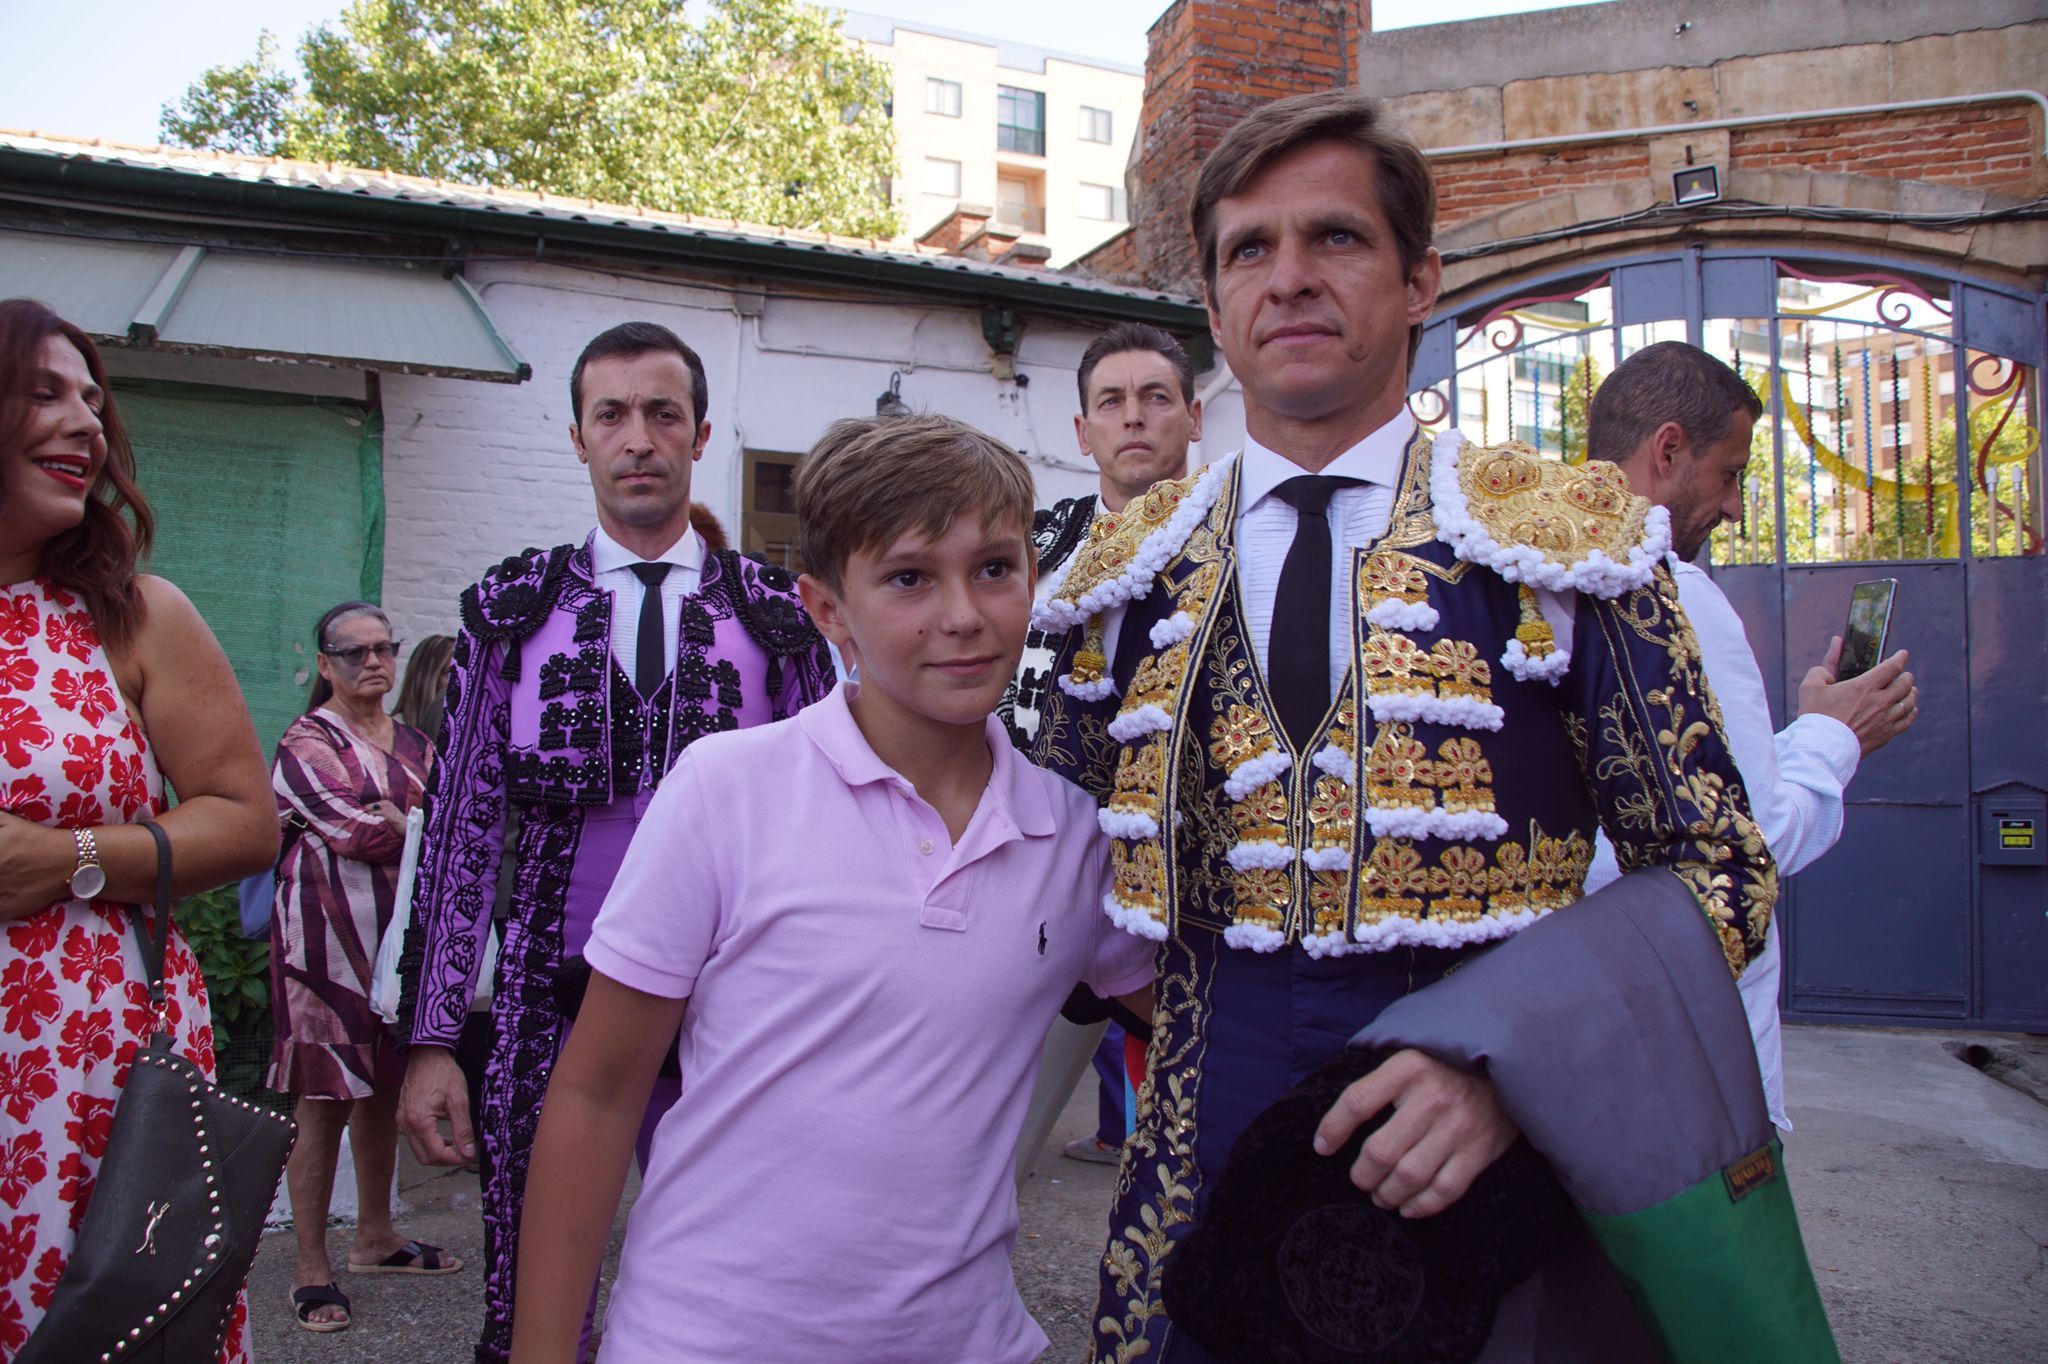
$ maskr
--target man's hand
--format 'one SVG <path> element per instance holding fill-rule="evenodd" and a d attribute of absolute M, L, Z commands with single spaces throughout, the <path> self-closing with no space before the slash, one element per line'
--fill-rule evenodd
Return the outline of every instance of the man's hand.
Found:
<path fill-rule="evenodd" d="M 1353 1184 L 1372 1195 L 1376 1205 L 1412 1218 L 1437 1215 L 1463 1196 L 1477 1176 L 1509 1149 L 1520 1133 L 1501 1110 L 1491 1081 L 1457 1070 L 1415 1050 L 1402 1050 L 1345 1090 L 1318 1126 L 1313 1147 L 1325 1157 L 1341 1149 L 1357 1129 L 1391 1103 L 1397 1112 L 1369 1137 L 1351 1171 Z"/>
<path fill-rule="evenodd" d="M 412 1047 L 398 1106 L 398 1126 L 405 1134 L 417 1160 L 426 1165 L 460 1165 L 475 1158 L 475 1137 L 469 1112 L 466 1079 L 448 1048 L 425 1045 Z M 439 1121 L 447 1119 L 454 1135 L 452 1143 L 440 1132 Z"/>
<path fill-rule="evenodd" d="M 1903 649 L 1860 676 L 1844 681 L 1836 681 L 1843 640 L 1834 636 L 1823 662 L 1810 669 L 1799 686 L 1800 714 L 1821 714 L 1840 721 L 1857 734 L 1865 758 L 1910 728 L 1917 715 L 1917 692 L 1912 674 L 1905 671 L 1909 653 Z"/>

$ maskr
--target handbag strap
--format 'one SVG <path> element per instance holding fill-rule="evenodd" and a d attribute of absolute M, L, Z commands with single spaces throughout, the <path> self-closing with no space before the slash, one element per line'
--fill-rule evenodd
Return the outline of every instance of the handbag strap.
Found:
<path fill-rule="evenodd" d="M 168 1051 L 170 1039 L 167 1024 L 166 991 L 163 976 L 163 966 L 171 924 L 172 851 L 167 835 L 154 820 L 136 821 L 150 833 L 157 847 L 157 885 L 155 903 L 156 932 L 152 936 L 140 905 L 134 910 L 134 928 L 146 975 L 153 1022 L 150 1049 L 151 1055 L 162 1055 Z"/>

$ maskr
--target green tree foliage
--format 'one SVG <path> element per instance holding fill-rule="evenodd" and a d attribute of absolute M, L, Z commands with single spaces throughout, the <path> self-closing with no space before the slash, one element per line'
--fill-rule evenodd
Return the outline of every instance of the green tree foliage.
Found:
<path fill-rule="evenodd" d="M 684 0 L 355 0 L 336 26 L 316 26 L 298 45 L 303 85 L 277 66 L 275 42 L 266 34 L 253 61 L 209 69 L 161 119 L 166 141 L 199 148 L 333 161 L 394 172 L 558 193 L 781 226 L 876 236 L 894 235 L 900 224 L 881 186 L 895 171 L 889 69 L 840 32 L 837 17 L 801 0 L 716 0 L 700 23 L 686 20 Z"/>
<path fill-rule="evenodd" d="M 1566 463 L 1581 463 L 1587 456 L 1586 441 L 1592 395 L 1605 377 L 1590 349 L 1567 372 L 1563 380 L 1560 393 L 1561 425 L 1558 432 L 1559 445 Z"/>
<path fill-rule="evenodd" d="M 278 67 L 276 38 L 267 30 L 260 32 L 256 57 L 244 63 L 211 67 L 187 91 L 177 106 L 164 106 L 160 122 L 162 135 L 167 143 L 254 156 L 283 155 L 286 129 L 296 97 L 293 80 Z"/>
<path fill-rule="evenodd" d="M 1937 499 L 1931 531 L 1926 501 L 1915 496 L 1897 497 L 1888 471 L 1869 494 L 1859 487 L 1841 487 L 1824 468 L 1810 481 L 1797 438 L 1788 427 L 1786 438 L 1785 531 L 1787 563 L 1872 562 L 1939 558 L 1954 548 L 1945 545 L 1945 531 L 1955 519 L 1956 423 L 1954 411 L 1944 411 L 1933 435 L 1931 461 L 1936 483 L 1950 491 Z M 1971 412 L 1972 450 L 1992 454 L 1991 472 L 1999 477 L 1999 507 L 1971 473 L 1971 538 L 1974 557 L 2030 553 L 2035 542 L 2028 528 L 2038 526 L 2040 493 L 2031 466 L 2019 459 L 2033 439 L 2032 428 L 2020 414 L 2002 422 L 2003 410 L 1987 404 Z M 1755 430 L 1744 492 L 1749 513 L 1741 526 L 1723 524 L 1713 532 L 1713 559 L 1719 565 L 1775 562 L 1776 517 L 1772 472 L 1771 418 L 1768 411 Z M 1903 478 L 1917 485 L 1927 477 L 1927 455 L 1909 452 Z M 1762 394 L 1763 374 L 1745 369 L 1744 376 Z M 2027 478 L 2015 481 L 2014 467 L 2028 470 Z M 1863 526 L 1838 533 L 1843 524 Z"/>
<path fill-rule="evenodd" d="M 252 1098 L 262 1089 L 273 1025 L 269 987 L 269 940 L 247 940 L 242 935 L 236 885 L 229 885 L 186 898 L 175 909 L 175 920 L 199 963 L 210 999 L 219 1081 L 232 1092 Z"/>

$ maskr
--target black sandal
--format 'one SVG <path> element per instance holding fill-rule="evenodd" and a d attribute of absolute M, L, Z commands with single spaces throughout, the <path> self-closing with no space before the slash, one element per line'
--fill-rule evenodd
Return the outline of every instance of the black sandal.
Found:
<path fill-rule="evenodd" d="M 350 1299 L 332 1282 L 322 1285 L 310 1285 L 296 1288 L 292 1291 L 291 1300 L 298 1323 L 303 1329 L 317 1333 L 330 1333 L 346 1329 L 351 1324 L 348 1315 L 338 1321 L 314 1321 L 309 1318 L 312 1311 L 322 1306 L 338 1306 L 346 1313 L 352 1314 Z"/>
<path fill-rule="evenodd" d="M 349 1260 L 347 1267 L 349 1272 L 357 1274 L 390 1274 L 443 1275 L 456 1272 L 463 1267 L 463 1262 L 450 1255 L 441 1247 L 415 1240 L 410 1240 L 382 1260 L 374 1263 Z"/>

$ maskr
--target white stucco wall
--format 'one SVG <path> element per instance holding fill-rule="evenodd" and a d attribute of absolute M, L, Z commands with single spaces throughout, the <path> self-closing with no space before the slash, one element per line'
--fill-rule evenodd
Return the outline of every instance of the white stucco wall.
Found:
<path fill-rule="evenodd" d="M 1073 435 L 1074 368 L 1095 330 L 1029 320 L 1019 347 L 1019 383 L 994 378 L 976 309 L 767 297 L 757 319 L 739 315 L 731 290 L 528 263 L 477 265 L 468 274 L 501 331 L 535 370 L 532 381 L 514 386 L 388 374 L 382 383 L 386 517 L 384 600 L 396 631 L 407 640 L 454 629 L 459 590 L 510 552 L 583 538 L 596 520 L 587 478 L 569 443 L 568 377 L 575 357 L 591 336 L 618 322 L 643 318 L 668 325 L 700 352 L 707 371 L 713 436 L 694 476 L 693 497 L 715 512 L 738 541 L 745 450 L 804 452 L 832 419 L 871 413 L 893 370 L 903 371 L 902 397 L 914 407 L 946 413 L 984 428 L 1027 454 L 1044 503 L 1094 488 L 1094 469 L 1081 457 Z"/>
<path fill-rule="evenodd" d="M 802 453 L 838 416 L 870 414 L 895 370 L 907 403 L 972 422 L 1021 450 L 1033 466 L 1040 504 L 1094 490 L 1097 477 L 1073 436 L 1076 365 L 1098 329 L 1029 318 L 1020 342 L 1017 371 L 1026 384 L 994 378 L 977 310 L 967 307 L 766 296 L 757 317 L 741 316 L 730 287 L 617 275 L 540 262 L 473 264 L 468 274 L 502 333 L 533 367 L 533 379 L 517 385 L 395 374 L 380 377 L 386 522 L 383 600 L 399 637 L 411 641 L 456 628 L 459 591 L 511 552 L 583 539 L 596 521 L 587 475 L 569 443 L 568 377 L 575 358 L 590 337 L 619 322 L 644 318 L 668 325 L 699 351 L 707 370 L 713 435 L 693 480 L 693 497 L 711 509 L 740 543 L 745 450 Z M 114 374 L 365 400 L 372 387 L 363 371 L 310 363 L 240 360 L 108 347 L 104 354 Z M 1228 384 L 1210 397 L 1205 438 L 1190 454 L 1197 466 L 1238 448 L 1244 431 L 1240 395 Z"/>

